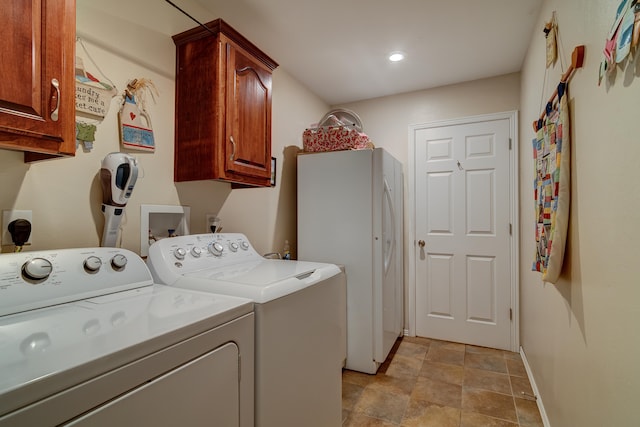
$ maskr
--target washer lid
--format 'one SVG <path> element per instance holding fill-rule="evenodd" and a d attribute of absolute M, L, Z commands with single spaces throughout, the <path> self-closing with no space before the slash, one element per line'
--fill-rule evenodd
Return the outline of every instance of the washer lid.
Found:
<path fill-rule="evenodd" d="M 185 274 L 176 284 L 177 286 L 252 299 L 255 303 L 264 303 L 287 295 L 310 286 L 314 285 L 339 273 L 340 269 L 336 265 L 316 262 L 263 259 L 259 261 L 237 264 L 221 268 L 207 269 Z"/>
<path fill-rule="evenodd" d="M 0 317 L 0 415 L 92 378 L 251 312 L 254 306 L 251 300 L 155 285 L 74 302 Z"/>

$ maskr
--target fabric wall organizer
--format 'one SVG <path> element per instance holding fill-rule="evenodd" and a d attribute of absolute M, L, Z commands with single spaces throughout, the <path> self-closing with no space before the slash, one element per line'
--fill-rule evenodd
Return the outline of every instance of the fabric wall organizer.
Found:
<path fill-rule="evenodd" d="M 558 102 L 554 105 L 548 103 L 546 111 L 533 142 L 534 172 L 534 192 L 536 227 L 535 232 L 536 252 L 532 270 L 541 272 L 543 281 L 557 283 L 562 267 L 568 225 L 570 202 L 570 126 L 567 87 L 567 82 L 561 82 L 558 87 Z"/>

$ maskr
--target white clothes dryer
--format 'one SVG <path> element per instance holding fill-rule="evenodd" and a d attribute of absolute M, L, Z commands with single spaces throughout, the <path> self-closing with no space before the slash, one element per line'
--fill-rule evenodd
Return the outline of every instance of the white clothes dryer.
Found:
<path fill-rule="evenodd" d="M 156 285 L 144 261 L 133 252 L 116 248 L 88 248 L 0 254 L 0 426 L 190 426 L 253 426 L 254 336 L 253 302 L 246 299 Z"/>
<path fill-rule="evenodd" d="M 257 427 L 340 427 L 342 418 L 341 383 L 342 364 L 346 356 L 346 282 L 344 272 L 334 264 L 268 259 L 258 254 L 244 235 L 239 233 L 224 233 L 181 236 L 156 242 L 150 248 L 147 262 L 156 282 L 173 286 L 249 298 L 254 301 L 256 341 L 255 372 L 255 416 Z"/>

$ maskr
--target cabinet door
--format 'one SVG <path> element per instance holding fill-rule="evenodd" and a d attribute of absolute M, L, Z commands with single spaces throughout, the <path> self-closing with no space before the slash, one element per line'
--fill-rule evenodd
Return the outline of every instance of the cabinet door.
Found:
<path fill-rule="evenodd" d="M 226 72 L 226 139 L 225 174 L 236 181 L 268 186 L 270 182 L 271 166 L 271 104 L 272 82 L 271 71 L 242 48 L 227 39 L 223 38 L 226 54 L 227 65 Z"/>
<path fill-rule="evenodd" d="M 74 125 L 74 106 L 75 87 L 73 73 L 75 26 L 75 0 L 13 0 L 3 2 L 0 12 L 0 48 L 2 59 L 0 63 L 0 75 L 3 81 L 0 85 L 0 147 L 43 153 L 57 153 L 73 154 L 75 150 Z"/>

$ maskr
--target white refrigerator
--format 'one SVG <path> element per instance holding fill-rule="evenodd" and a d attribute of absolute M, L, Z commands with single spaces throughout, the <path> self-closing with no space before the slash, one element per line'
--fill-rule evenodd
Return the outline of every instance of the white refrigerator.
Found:
<path fill-rule="evenodd" d="M 403 330 L 404 275 L 403 260 L 403 183 L 402 164 L 382 148 L 370 150 L 338 151 L 298 155 L 297 167 L 298 247 L 298 259 L 327 262 L 344 265 L 347 278 L 347 369 L 373 374 L 384 361 Z"/>

